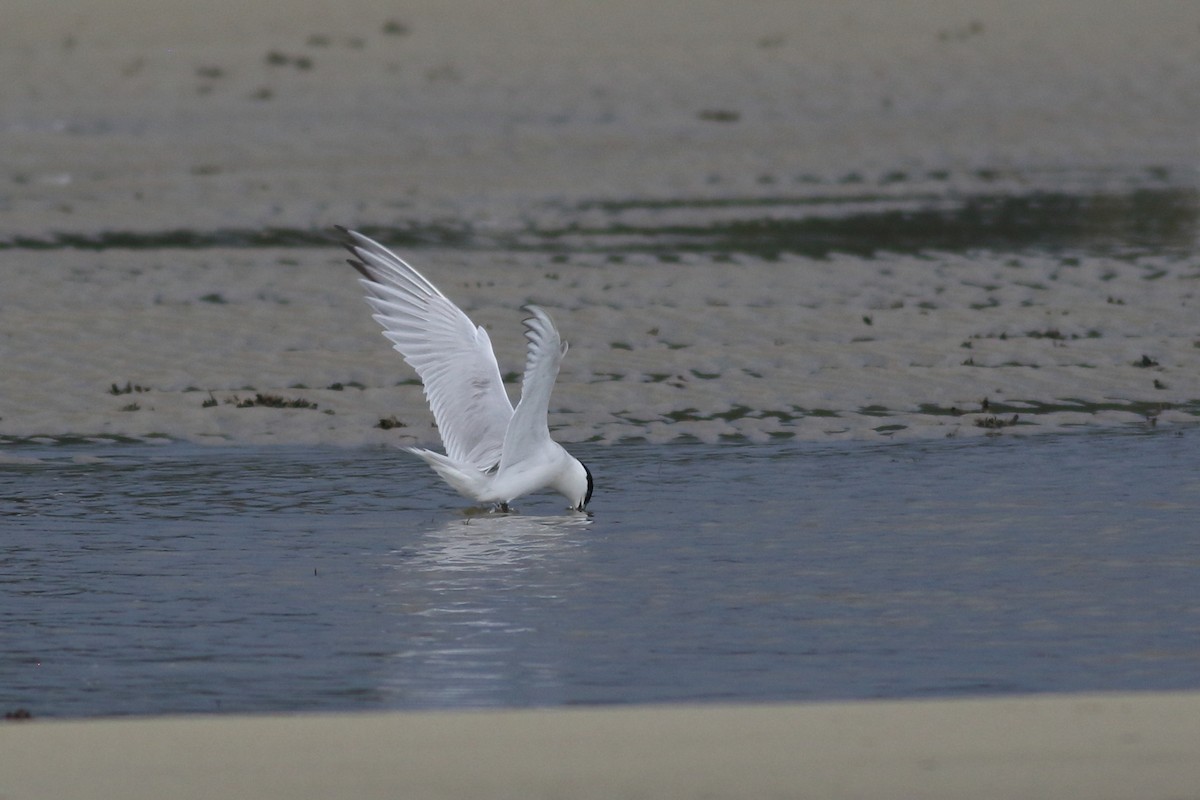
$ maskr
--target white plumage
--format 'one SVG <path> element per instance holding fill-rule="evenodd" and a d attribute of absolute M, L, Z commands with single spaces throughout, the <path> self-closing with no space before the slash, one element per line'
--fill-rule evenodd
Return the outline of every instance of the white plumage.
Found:
<path fill-rule="evenodd" d="M 494 503 L 503 510 L 517 497 L 549 487 L 566 497 L 574 510 L 584 511 L 592 493 L 592 478 L 586 467 L 550 438 L 547 422 L 549 401 L 566 347 L 548 313 L 535 306 L 526 306 L 525 334 L 528 344 L 521 397 L 515 409 L 507 396 L 488 334 L 416 270 L 380 244 L 359 233 L 340 228 L 347 238 L 346 246 L 354 257 L 349 263 L 361 273 L 367 301 L 388 338 L 419 375 L 442 439 L 446 454 L 410 447 L 460 493 L 477 502 Z"/>

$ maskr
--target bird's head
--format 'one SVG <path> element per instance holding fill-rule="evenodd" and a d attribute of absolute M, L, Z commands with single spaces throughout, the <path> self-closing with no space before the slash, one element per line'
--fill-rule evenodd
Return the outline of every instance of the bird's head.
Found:
<path fill-rule="evenodd" d="M 582 462 L 572 456 L 570 460 L 571 464 L 564 481 L 557 488 L 569 501 L 571 510 L 584 512 L 592 496 L 594 483 L 591 472 Z"/>

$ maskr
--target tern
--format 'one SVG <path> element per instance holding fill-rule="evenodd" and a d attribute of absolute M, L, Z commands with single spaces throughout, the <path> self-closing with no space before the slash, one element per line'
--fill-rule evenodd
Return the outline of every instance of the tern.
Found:
<path fill-rule="evenodd" d="M 379 243 L 362 234 L 338 226 L 353 257 L 347 261 L 361 274 L 359 281 L 367 292 L 366 299 L 385 335 L 420 378 L 444 446 L 445 454 L 419 448 L 404 448 L 425 461 L 456 491 L 475 502 L 492 504 L 505 513 L 515 498 L 544 489 L 552 489 L 565 497 L 574 511 L 584 512 L 594 489 L 589 469 L 550 437 L 547 420 L 549 400 L 567 347 L 549 315 L 536 305 L 522 307 L 530 316 L 523 321 L 528 342 L 521 394 L 515 410 L 506 392 L 488 333 L 415 269 Z"/>

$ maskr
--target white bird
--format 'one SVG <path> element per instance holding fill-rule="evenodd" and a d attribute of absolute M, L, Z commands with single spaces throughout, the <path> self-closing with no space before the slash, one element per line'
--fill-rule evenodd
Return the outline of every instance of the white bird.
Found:
<path fill-rule="evenodd" d="M 445 455 L 421 448 L 405 448 L 424 460 L 454 489 L 475 502 L 495 504 L 503 512 L 515 498 L 549 487 L 566 497 L 572 510 L 584 512 L 593 492 L 591 471 L 550 437 L 547 421 L 549 399 L 567 347 L 546 311 L 531 305 L 523 307 L 531 316 L 523 321 L 528 345 L 520 400 L 514 410 L 505 390 L 488 334 L 421 274 L 383 246 L 364 235 L 339 227 L 354 258 L 348 262 L 359 271 L 375 320 L 383 326 L 385 335 L 419 375 L 445 449 Z"/>

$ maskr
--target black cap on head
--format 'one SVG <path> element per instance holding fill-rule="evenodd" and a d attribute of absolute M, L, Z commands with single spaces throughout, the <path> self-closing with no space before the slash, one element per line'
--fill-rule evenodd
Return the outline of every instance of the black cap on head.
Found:
<path fill-rule="evenodd" d="M 587 488 L 581 509 L 586 507 L 590 501 L 593 493 L 594 484 L 592 475 L 586 464 L 581 463 L 585 470 L 587 481 Z"/>

